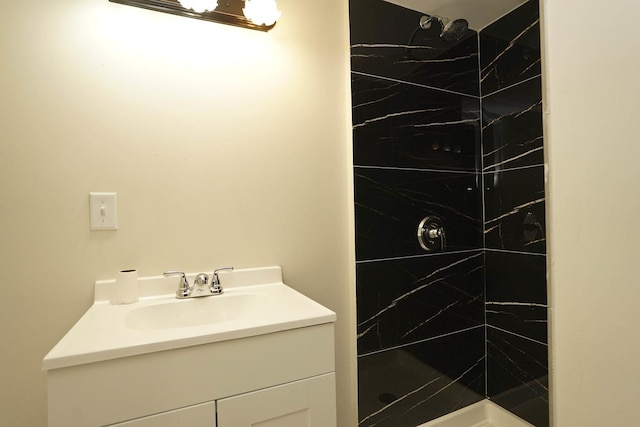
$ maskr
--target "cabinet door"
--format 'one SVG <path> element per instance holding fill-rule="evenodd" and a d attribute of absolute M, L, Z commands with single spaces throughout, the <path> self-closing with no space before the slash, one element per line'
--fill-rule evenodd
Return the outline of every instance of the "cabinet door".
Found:
<path fill-rule="evenodd" d="M 218 427 L 336 427 L 335 375 L 332 373 L 312 378 L 220 400 L 217 403 Z"/>
<path fill-rule="evenodd" d="M 112 425 L 112 427 L 216 427 L 215 401 L 166 412 L 150 416 L 128 421 Z"/>

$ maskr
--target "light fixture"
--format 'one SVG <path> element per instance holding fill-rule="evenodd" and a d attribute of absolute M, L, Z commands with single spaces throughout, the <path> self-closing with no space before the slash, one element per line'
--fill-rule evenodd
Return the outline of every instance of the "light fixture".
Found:
<path fill-rule="evenodd" d="M 216 0 L 109 0 L 110 2 L 119 3 L 196 19 L 231 25 L 243 28 L 267 32 L 275 26 L 275 22 L 280 16 L 275 0 L 226 0 L 222 1 Z"/>
<path fill-rule="evenodd" d="M 245 6 L 243 10 L 244 15 L 256 25 L 263 25 L 270 26 L 275 24 L 276 20 L 280 17 L 281 13 L 277 8 L 276 0 L 245 0 Z"/>
<path fill-rule="evenodd" d="M 209 12 L 215 10 L 218 5 L 217 0 L 178 0 L 181 5 L 186 8 L 198 13 Z"/>

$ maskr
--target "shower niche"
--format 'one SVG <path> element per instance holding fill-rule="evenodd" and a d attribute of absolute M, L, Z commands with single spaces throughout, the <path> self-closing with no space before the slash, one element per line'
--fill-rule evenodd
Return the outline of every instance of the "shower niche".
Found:
<path fill-rule="evenodd" d="M 545 214 L 539 22 L 538 1 L 513 0 L 503 12 L 498 9 L 460 13 L 466 6 L 456 0 L 442 0 L 429 11 L 427 2 L 411 6 L 411 0 L 350 0 L 353 144 L 356 226 L 356 259 L 359 395 L 359 426 L 415 427 L 487 398 L 535 427 L 548 427 L 547 330 Z M 457 30 L 446 34 L 445 26 L 457 21 Z"/>

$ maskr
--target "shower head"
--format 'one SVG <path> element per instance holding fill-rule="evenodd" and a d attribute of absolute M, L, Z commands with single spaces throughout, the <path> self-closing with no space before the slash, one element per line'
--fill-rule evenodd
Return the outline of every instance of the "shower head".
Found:
<path fill-rule="evenodd" d="M 468 28 L 468 21 L 464 19 L 456 19 L 444 25 L 440 37 L 444 40 L 448 42 L 458 41 L 463 37 L 465 33 Z"/>
<path fill-rule="evenodd" d="M 431 28 L 433 20 L 437 20 L 440 24 L 442 28 L 440 36 L 445 42 L 452 42 L 460 40 L 464 35 L 468 27 L 468 21 L 464 19 L 458 19 L 451 21 L 447 18 L 443 17 L 425 15 L 420 18 L 420 27 L 424 30 Z"/>

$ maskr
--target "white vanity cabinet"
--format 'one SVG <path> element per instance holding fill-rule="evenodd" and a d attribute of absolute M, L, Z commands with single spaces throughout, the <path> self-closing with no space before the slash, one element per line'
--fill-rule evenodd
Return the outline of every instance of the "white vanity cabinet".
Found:
<path fill-rule="evenodd" d="M 175 283 L 162 277 L 143 279 L 139 285 L 149 293 L 134 304 L 115 306 L 108 304 L 108 282 L 96 282 L 95 303 L 43 360 L 43 367 L 48 373 L 48 427 L 250 427 L 336 427 L 334 339 L 335 313 L 283 284 L 280 267 L 266 268 L 237 270 L 224 276 L 225 293 L 219 296 L 180 301 L 175 298 Z M 164 292 L 159 295 L 151 294 L 158 289 Z"/>
<path fill-rule="evenodd" d="M 333 373 L 240 395 L 202 404 L 115 424 L 111 427 L 253 427 L 258 425 L 262 427 L 322 427 L 335 426 L 336 419 L 335 406 L 335 377 Z"/>
<path fill-rule="evenodd" d="M 216 427 L 216 406 L 215 402 L 211 402 L 198 405 L 154 415 L 111 425 L 111 427 Z"/>
<path fill-rule="evenodd" d="M 336 421 L 335 402 L 335 378 L 333 373 L 317 377 L 219 400 L 217 406 L 218 427 L 252 427 L 256 426 L 265 427 L 322 427 L 335 426 Z"/>
<path fill-rule="evenodd" d="M 247 427 L 255 425 L 262 427 L 335 427 L 334 328 L 333 323 L 324 324 L 215 343 L 199 345 L 48 370 L 49 427 L 92 427 L 107 426 L 148 427 Z M 216 426 L 215 421 L 216 405 L 218 422 Z"/>

